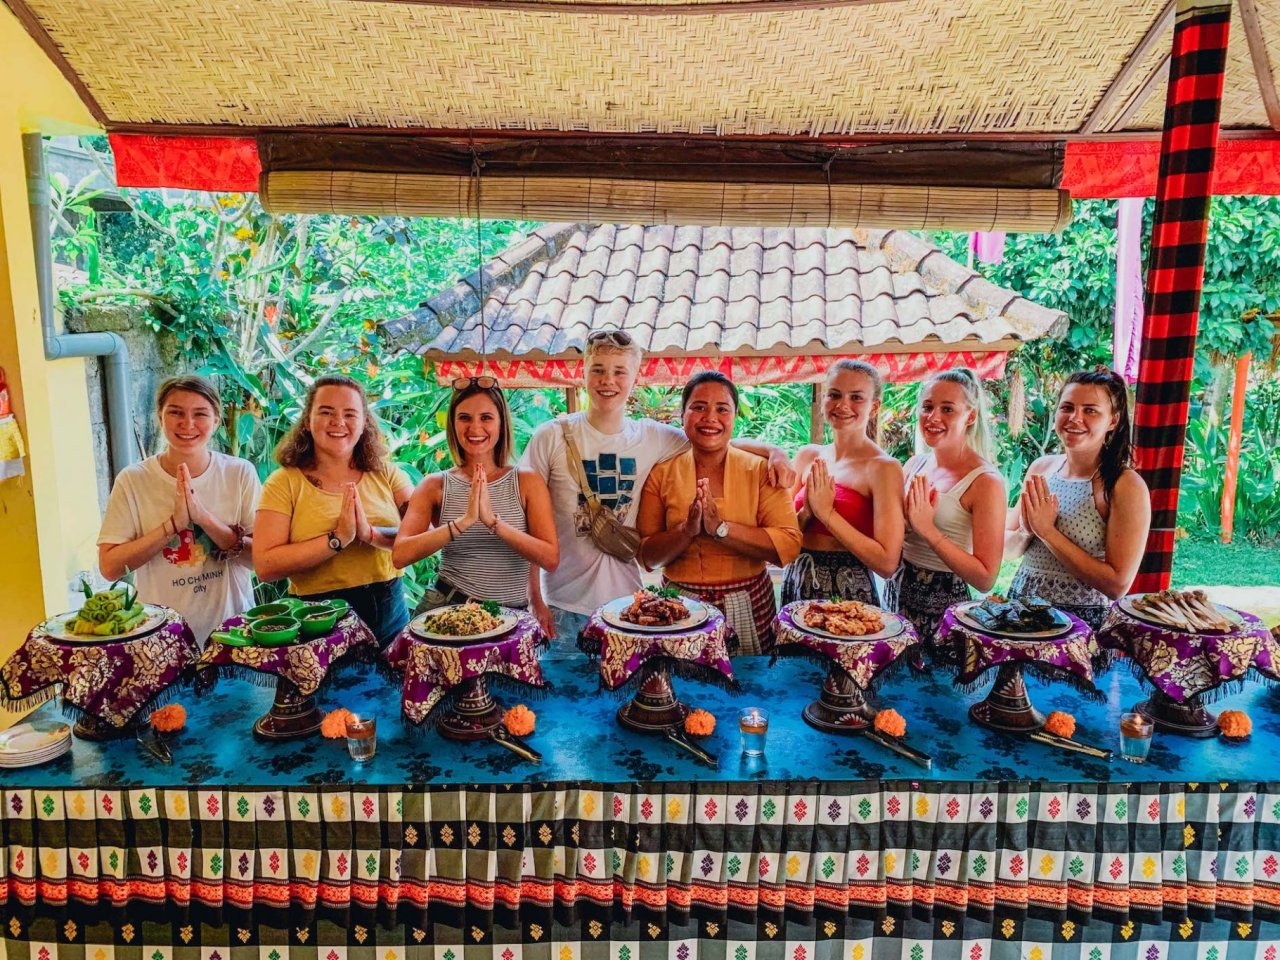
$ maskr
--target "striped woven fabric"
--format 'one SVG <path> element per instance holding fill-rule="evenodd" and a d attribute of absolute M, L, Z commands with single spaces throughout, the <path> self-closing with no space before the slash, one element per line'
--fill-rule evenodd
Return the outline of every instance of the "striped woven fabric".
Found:
<path fill-rule="evenodd" d="M 1135 433 L 1138 466 L 1149 487 L 1152 501 L 1152 522 L 1145 556 L 1133 590 L 1162 590 L 1169 586 L 1192 370 L 1197 331 L 1210 198 L 1219 124 L 1231 5 L 1193 0 L 1178 0 L 1161 154 L 1150 263 L 1146 289 L 1146 323 L 1138 378 Z"/>

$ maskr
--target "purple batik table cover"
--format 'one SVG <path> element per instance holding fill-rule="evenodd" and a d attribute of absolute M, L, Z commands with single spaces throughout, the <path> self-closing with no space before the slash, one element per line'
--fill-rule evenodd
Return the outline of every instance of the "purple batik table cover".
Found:
<path fill-rule="evenodd" d="M 857 637 L 838 639 L 818 635 L 808 631 L 796 621 L 795 614 L 799 608 L 810 601 L 796 601 L 783 607 L 775 620 L 777 656 L 801 656 L 816 654 L 836 665 L 862 690 L 866 690 L 910 648 L 919 644 L 920 640 L 914 626 L 903 618 L 904 631 L 893 637 L 873 640 L 863 640 Z"/>
<path fill-rule="evenodd" d="M 708 619 L 696 628 L 678 632 L 650 633 L 625 631 L 606 622 L 597 609 L 579 635 L 578 644 L 582 651 L 599 659 L 599 672 L 602 685 L 608 690 L 616 690 L 643 673 L 646 665 L 662 663 L 680 677 L 718 684 L 736 691 L 738 685 L 733 675 L 729 646 L 737 641 L 721 609 L 707 604 Z"/>
<path fill-rule="evenodd" d="M 1280 682 L 1280 625 L 1277 625 L 1261 639 L 1258 651 L 1255 655 L 1254 664 L 1255 669 L 1266 679 Z"/>
<path fill-rule="evenodd" d="M 1071 629 L 1063 636 L 1051 639 L 1012 639 L 990 635 L 959 621 L 952 606 L 944 614 L 937 631 L 938 646 L 951 645 L 956 648 L 959 667 L 956 683 L 964 687 L 975 685 L 989 669 L 1007 664 L 1020 664 L 1028 671 L 1047 680 L 1064 680 L 1090 696 L 1099 696 L 1094 680 L 1094 662 L 1100 652 L 1092 630 L 1085 622 L 1065 611 L 1059 611 L 1071 621 Z"/>
<path fill-rule="evenodd" d="M 1099 631 L 1098 640 L 1103 647 L 1124 652 L 1155 688 L 1176 702 L 1184 702 L 1198 695 L 1209 693 L 1229 682 L 1243 678 L 1261 654 L 1263 661 L 1255 664 L 1259 672 L 1275 677 L 1275 665 L 1262 645 L 1271 641 L 1266 628 L 1256 616 L 1237 610 L 1243 622 L 1237 629 L 1225 634 L 1195 634 L 1147 623 L 1130 616 L 1117 605 L 1112 605 Z"/>
<path fill-rule="evenodd" d="M 284 678 L 294 684 L 302 696 L 312 696 L 320 689 L 335 664 L 353 653 L 368 651 L 371 656 L 377 651 L 376 637 L 355 613 L 350 612 L 335 624 L 334 630 L 326 635 L 279 647 L 235 646 L 211 641 L 201 656 L 196 668 L 203 678 L 209 670 L 212 676 L 229 673 L 239 674 L 250 678 L 275 676 Z M 243 616 L 235 616 L 226 620 L 220 629 L 224 631 L 244 624 Z M 206 692 L 210 685 L 200 684 L 200 692 Z"/>
<path fill-rule="evenodd" d="M 115 642 L 95 643 L 69 642 L 51 638 L 41 626 L 35 627 L 0 670 L 0 678 L 3 682 L 3 705 L 12 710 L 25 710 L 50 699 L 61 685 L 64 708 L 96 718 L 118 729 L 126 727 L 141 710 L 154 705 L 196 662 L 200 651 L 188 623 L 177 611 L 168 610 L 162 626 L 144 635 Z"/>
<path fill-rule="evenodd" d="M 546 640 L 535 618 L 527 613 L 521 613 L 515 627 L 501 636 L 466 645 L 433 643 L 416 635 L 407 626 L 381 656 L 383 665 L 404 673 L 401 703 L 403 718 L 416 726 L 422 724 L 467 680 L 482 676 L 513 682 L 540 689 L 547 685 L 538 657 Z"/>

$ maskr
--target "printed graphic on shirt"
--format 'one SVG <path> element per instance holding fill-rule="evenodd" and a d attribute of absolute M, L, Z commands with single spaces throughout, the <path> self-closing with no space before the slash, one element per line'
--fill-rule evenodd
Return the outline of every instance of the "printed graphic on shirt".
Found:
<path fill-rule="evenodd" d="M 586 459 L 582 461 L 589 487 L 603 505 L 612 510 L 619 519 L 623 520 L 636 495 L 636 460 L 632 457 L 621 457 L 613 453 L 601 453 L 597 459 Z M 575 530 L 578 537 L 587 537 L 590 526 L 590 517 L 586 507 L 586 497 L 579 491 L 578 498 L 578 508 L 575 514 Z"/>
<path fill-rule="evenodd" d="M 212 541 L 203 530 L 188 528 L 180 531 L 176 537 L 171 538 L 162 551 L 165 560 L 175 566 L 181 567 L 200 566 L 207 562 L 214 548 Z"/>

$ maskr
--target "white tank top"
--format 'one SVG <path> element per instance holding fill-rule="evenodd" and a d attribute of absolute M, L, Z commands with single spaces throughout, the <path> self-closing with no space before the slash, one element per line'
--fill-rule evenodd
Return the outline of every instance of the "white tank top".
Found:
<path fill-rule="evenodd" d="M 970 486 L 979 476 L 996 470 L 989 464 L 983 463 L 962 478 L 946 492 L 937 494 L 934 523 L 944 537 L 968 553 L 973 551 L 972 514 L 961 504 L 961 499 Z M 950 567 L 916 531 L 908 529 L 904 537 L 903 554 L 905 560 L 917 568 L 938 571 L 949 571 Z M 908 488 L 912 479 L 934 461 L 931 455 L 922 459 L 917 467 L 906 478 Z"/>

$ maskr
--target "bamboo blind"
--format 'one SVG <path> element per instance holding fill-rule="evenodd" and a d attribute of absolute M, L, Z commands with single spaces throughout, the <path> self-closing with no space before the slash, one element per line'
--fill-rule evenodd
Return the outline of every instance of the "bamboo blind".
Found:
<path fill-rule="evenodd" d="M 865 227 L 972 231 L 1057 232 L 1071 221 L 1071 203 L 1066 191 L 1048 190 L 860 185 L 783 184 L 634 180 L 602 178 L 491 178 L 479 183 L 479 207 L 476 195 L 478 180 L 467 177 L 339 171 L 272 171 L 263 176 L 259 195 L 265 208 L 272 213 L 326 213 L 445 217 L 481 216 L 492 219 L 506 219 L 716 226 Z"/>

